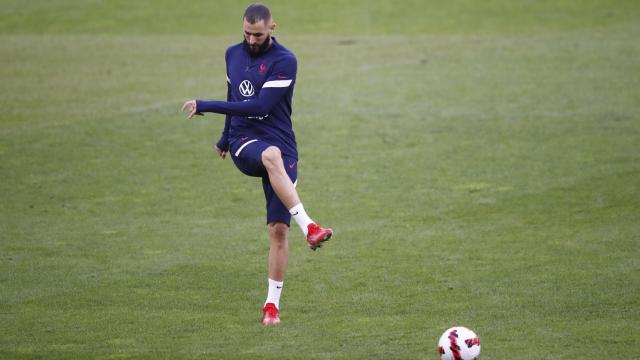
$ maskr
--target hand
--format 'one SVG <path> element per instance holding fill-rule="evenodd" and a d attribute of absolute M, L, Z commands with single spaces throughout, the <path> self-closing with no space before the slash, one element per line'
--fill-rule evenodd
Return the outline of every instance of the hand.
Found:
<path fill-rule="evenodd" d="M 182 107 L 182 111 L 188 113 L 188 115 L 187 119 L 191 119 L 194 115 L 197 115 L 202 116 L 203 114 L 199 112 L 196 112 L 196 100 L 189 100 L 184 103 Z"/>
<path fill-rule="evenodd" d="M 225 159 L 227 152 L 228 151 L 224 150 L 219 149 L 217 146 L 215 147 L 216 151 L 221 158 L 224 159 Z"/>

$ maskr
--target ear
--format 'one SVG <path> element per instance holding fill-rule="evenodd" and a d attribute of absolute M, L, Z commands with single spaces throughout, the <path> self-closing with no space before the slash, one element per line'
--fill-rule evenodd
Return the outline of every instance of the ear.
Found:
<path fill-rule="evenodd" d="M 275 31 L 276 27 L 276 23 L 272 21 L 272 22 L 269 28 L 272 33 Z"/>

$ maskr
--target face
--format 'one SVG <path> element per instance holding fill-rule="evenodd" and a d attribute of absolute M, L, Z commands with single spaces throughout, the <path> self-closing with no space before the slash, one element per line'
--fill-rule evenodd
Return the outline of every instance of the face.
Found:
<path fill-rule="evenodd" d="M 245 20 L 243 22 L 244 39 L 251 55 L 258 55 L 267 50 L 271 43 L 271 36 L 275 28 L 275 23 L 270 19 L 267 24 L 264 20 L 252 24 Z"/>

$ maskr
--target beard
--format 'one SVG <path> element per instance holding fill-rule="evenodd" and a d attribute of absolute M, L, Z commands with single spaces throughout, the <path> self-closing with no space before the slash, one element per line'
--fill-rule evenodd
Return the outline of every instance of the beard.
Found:
<path fill-rule="evenodd" d="M 271 40 L 271 36 L 269 35 L 261 45 L 252 45 L 247 42 L 246 37 L 243 41 L 245 47 L 249 53 L 252 57 L 256 57 L 264 53 L 269 49 Z"/>

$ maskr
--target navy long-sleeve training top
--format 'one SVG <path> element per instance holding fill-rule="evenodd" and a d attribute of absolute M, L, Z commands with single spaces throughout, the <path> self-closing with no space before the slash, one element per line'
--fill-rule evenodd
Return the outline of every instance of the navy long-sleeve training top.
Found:
<path fill-rule="evenodd" d="M 259 139 L 278 147 L 283 154 L 298 159 L 297 146 L 291 120 L 293 91 L 296 80 L 297 61 L 293 53 L 273 39 L 272 44 L 267 51 L 257 56 L 251 56 L 244 43 L 239 43 L 228 48 L 225 55 L 227 74 L 228 94 L 227 101 L 196 101 L 196 111 L 226 114 L 225 126 L 217 145 L 219 149 L 228 150 L 230 143 L 240 138 Z"/>

